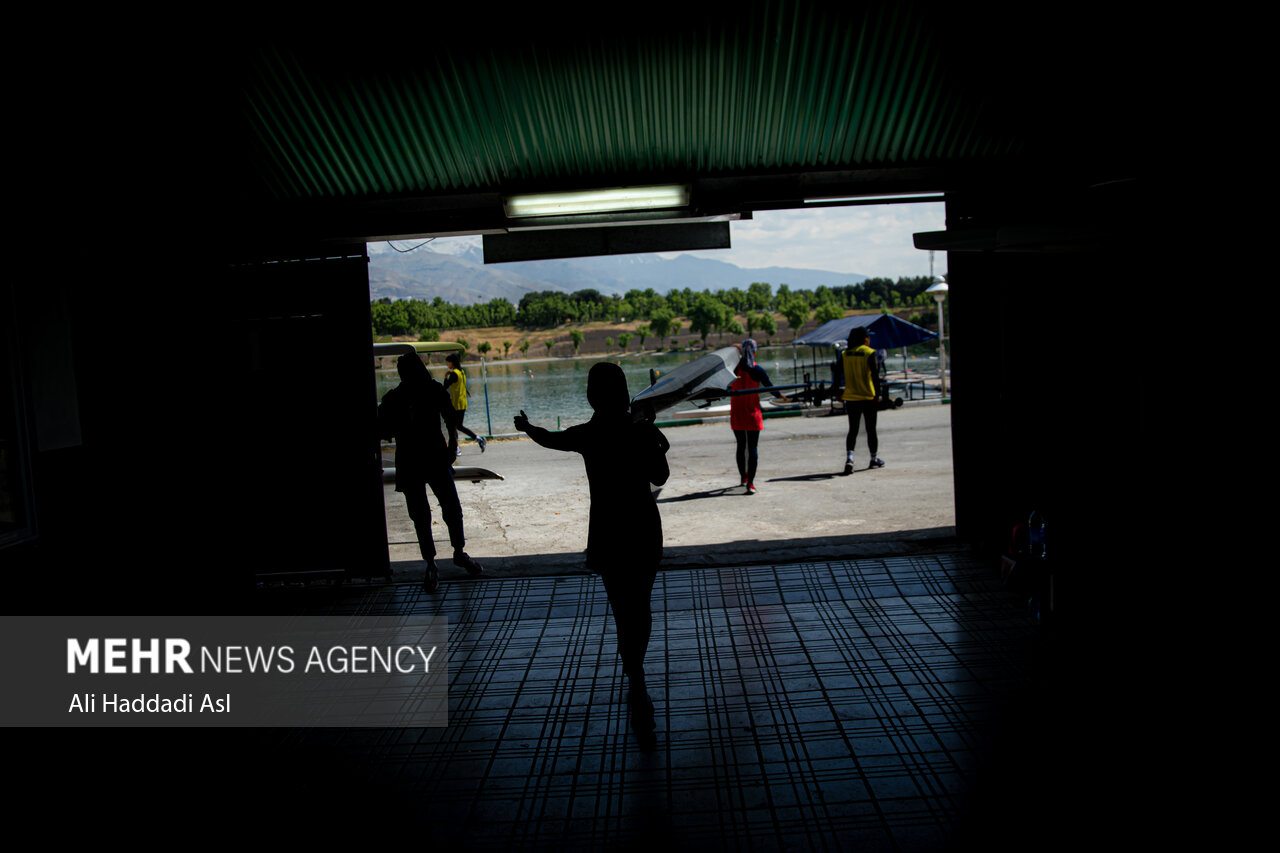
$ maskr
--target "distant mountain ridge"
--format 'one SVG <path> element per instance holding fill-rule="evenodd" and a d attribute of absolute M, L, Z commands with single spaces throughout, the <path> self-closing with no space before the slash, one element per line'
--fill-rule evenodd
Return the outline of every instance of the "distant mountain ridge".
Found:
<path fill-rule="evenodd" d="M 685 286 L 695 291 L 746 288 L 753 282 L 768 282 L 775 289 L 785 283 L 795 290 L 860 283 L 867 275 L 787 267 L 746 268 L 710 258 L 686 254 L 668 259 L 654 254 L 625 255 L 484 265 L 479 239 L 472 241 L 445 241 L 438 247 L 432 243 L 407 253 L 393 251 L 384 244 L 371 244 L 369 273 L 372 298 L 433 300 L 436 296 L 451 304 L 468 305 L 503 297 L 516 305 L 526 293 L 548 290 L 570 292 L 591 288 L 606 294 L 621 295 L 631 289 L 651 288 L 660 293 Z"/>

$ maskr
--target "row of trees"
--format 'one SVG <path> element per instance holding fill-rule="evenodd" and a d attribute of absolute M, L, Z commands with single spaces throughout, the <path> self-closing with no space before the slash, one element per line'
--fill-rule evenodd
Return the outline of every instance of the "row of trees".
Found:
<path fill-rule="evenodd" d="M 380 299 L 372 304 L 374 333 L 380 335 L 426 334 L 433 329 L 512 325 L 527 329 L 547 329 L 570 323 L 595 321 L 622 322 L 645 320 L 655 336 L 663 339 L 679 330 L 670 328 L 676 317 L 688 317 L 691 329 L 705 340 L 712 331 L 729 332 L 761 330 L 772 334 L 773 314 L 782 314 L 795 329 L 812 316 L 824 321 L 841 316 L 848 309 L 898 310 L 910 306 L 932 306 L 932 300 L 923 291 L 932 283 L 929 277 L 871 278 L 857 284 L 794 291 L 782 283 L 775 292 L 770 284 L 758 282 L 747 287 L 705 291 L 674 289 L 663 296 L 651 289 L 633 289 L 621 296 L 606 295 L 593 288 L 573 292 L 545 291 L 526 294 L 517 306 L 499 297 L 481 305 L 453 306 L 437 296 L 433 301 Z M 748 319 L 745 325 L 733 319 L 739 315 Z"/>
<path fill-rule="evenodd" d="M 420 335 L 431 330 L 512 325 L 516 323 L 517 310 L 507 299 L 495 298 L 486 303 L 466 306 L 451 305 L 438 296 L 430 302 L 410 299 L 392 301 L 385 297 L 370 304 L 373 326 L 376 335 Z"/>
<path fill-rule="evenodd" d="M 651 289 L 633 289 L 621 296 L 604 295 L 592 288 L 569 294 L 556 291 L 545 291 L 528 294 L 522 298 L 517 310 L 516 325 L 528 328 L 548 328 L 566 323 L 599 320 L 622 322 L 632 319 L 652 319 L 656 312 L 668 310 L 675 316 L 690 316 L 710 299 L 726 307 L 735 315 L 758 315 L 765 312 L 787 315 L 789 307 L 817 310 L 828 304 L 841 309 L 898 309 L 916 305 L 927 306 L 933 301 L 923 293 L 932 283 L 928 276 L 900 277 L 896 282 L 887 278 L 872 278 L 856 284 L 833 287 L 821 286 L 814 290 L 792 290 L 784 283 L 774 292 L 770 283 L 754 282 L 747 289 L 735 288 L 696 292 L 690 288 L 674 289 L 663 295 Z"/>

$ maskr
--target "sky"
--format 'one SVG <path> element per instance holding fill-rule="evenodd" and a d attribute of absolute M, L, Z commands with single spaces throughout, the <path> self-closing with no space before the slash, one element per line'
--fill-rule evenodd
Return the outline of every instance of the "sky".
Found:
<path fill-rule="evenodd" d="M 940 202 L 821 208 L 813 210 L 762 211 L 755 213 L 753 220 L 732 222 L 730 228 L 732 248 L 698 253 L 746 268 L 785 266 L 894 278 L 930 274 L 929 253 L 914 248 L 912 236 L 916 232 L 945 230 L 944 204 Z M 934 274 L 941 275 L 947 273 L 945 253 L 936 253 L 934 260 Z"/>
<path fill-rule="evenodd" d="M 820 208 L 809 210 L 760 211 L 754 214 L 754 219 L 730 222 L 731 249 L 701 251 L 694 254 L 746 268 L 791 267 L 892 278 L 929 275 L 930 253 L 913 248 L 913 233 L 945 230 L 943 202 L 919 203 Z M 432 242 L 431 251 L 455 252 L 479 242 L 479 237 L 441 238 Z M 934 275 L 946 274 L 946 253 L 938 252 L 934 259 Z M 422 241 L 400 240 L 395 245 L 402 250 Z M 389 250 L 386 243 L 369 245 L 372 253 Z M 681 253 L 658 253 L 667 258 Z"/>

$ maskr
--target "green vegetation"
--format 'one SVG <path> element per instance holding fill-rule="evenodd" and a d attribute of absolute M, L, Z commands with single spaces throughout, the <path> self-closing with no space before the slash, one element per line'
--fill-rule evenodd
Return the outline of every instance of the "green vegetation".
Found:
<path fill-rule="evenodd" d="M 526 294 L 517 306 L 502 298 L 478 305 L 454 306 L 437 297 L 433 301 L 380 299 L 371 303 L 374 339 L 409 336 L 423 341 L 439 340 L 441 330 L 448 329 L 452 337 L 461 328 L 502 329 L 544 333 L 571 324 L 601 323 L 614 325 L 635 324 L 632 329 L 606 340 L 606 352 L 615 342 L 625 352 L 634 336 L 642 352 L 649 337 L 659 338 L 659 349 L 680 345 L 675 337 L 682 330 L 681 317 L 706 348 L 708 336 L 715 331 L 722 343 L 725 334 L 754 336 L 757 331 L 770 339 L 778 333 L 776 315 L 785 317 L 794 335 L 811 317 L 822 323 L 844 316 L 850 310 L 912 311 L 909 321 L 931 327 L 938 321 L 935 303 L 924 291 L 932 282 L 927 275 L 900 279 L 872 278 L 855 285 L 821 286 L 813 290 L 793 290 L 786 284 L 753 283 L 747 287 L 696 293 L 689 288 L 673 289 L 663 296 L 650 289 L 633 289 L 621 296 L 607 296 L 592 288 L 573 292 L 548 291 Z M 577 355 L 585 341 L 584 331 L 573 327 L 566 331 Z M 525 356 L 531 344 L 526 336 L 516 348 Z M 483 356 L 493 348 L 486 340 L 477 349 Z M 504 358 L 510 355 L 511 340 L 502 341 Z M 550 356 L 556 341 L 544 341 Z"/>

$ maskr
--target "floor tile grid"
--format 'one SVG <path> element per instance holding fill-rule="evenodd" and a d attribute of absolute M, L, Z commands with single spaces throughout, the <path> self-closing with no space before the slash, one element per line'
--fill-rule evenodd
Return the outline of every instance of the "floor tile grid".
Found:
<path fill-rule="evenodd" d="M 911 779 L 922 787 L 926 803 L 939 803 L 948 808 L 962 803 L 977 773 L 997 715 L 1015 684 L 1026 684 L 1029 667 L 1025 644 L 1033 628 L 1009 595 L 994 585 L 985 566 L 968 561 L 960 565 L 934 558 L 915 558 L 885 562 L 904 596 L 882 612 L 892 619 L 893 630 L 883 633 L 895 651 L 885 650 L 883 657 L 906 688 L 905 697 L 912 707 L 900 706 L 887 722 L 909 734 L 915 729 L 915 744 L 899 743 L 896 760 L 907 761 L 926 756 L 932 763 L 941 756 L 955 768 L 955 772 L 912 772 Z M 912 608 L 922 630 L 912 630 L 912 620 L 903 616 L 903 607 Z M 857 595 L 856 582 L 841 586 Z"/>
<path fill-rule="evenodd" d="M 873 781 L 858 762 L 849 760 L 857 754 L 839 723 L 838 696 L 820 684 L 821 667 L 806 655 L 806 649 L 848 647 L 850 638 L 844 635 L 849 611 L 820 603 L 831 582 L 824 578 L 818 586 L 813 577 L 828 567 L 793 567 L 776 575 L 783 597 L 793 602 L 783 609 L 793 625 L 766 627 L 767 619 L 746 619 L 739 630 L 730 630 L 729 636 L 742 638 L 727 657 L 738 665 L 739 691 L 732 686 L 720 692 L 740 694 L 752 704 L 753 731 L 760 755 L 781 757 L 782 761 L 764 765 L 769 771 L 764 779 L 737 778 L 728 787 L 739 790 L 765 789 L 776 832 L 794 842 L 797 831 L 812 832 L 812 828 L 837 827 L 843 836 L 850 830 L 868 830 L 884 815 L 871 792 Z M 850 689 L 848 666 L 838 676 L 846 694 L 883 690 L 872 676 L 856 674 L 858 686 Z M 736 732 L 732 719 L 718 727 L 713 720 L 707 730 L 717 736 Z M 895 705 L 875 714 L 883 729 L 884 720 L 894 721 Z M 741 760 L 725 765 L 740 774 L 753 763 Z M 766 601 L 778 599 L 766 588 L 757 590 Z M 788 785 L 779 790 L 779 778 L 787 777 Z M 837 811 L 843 817 L 844 827 L 835 818 Z M 700 598 L 715 597 L 709 591 Z M 714 670 L 704 663 L 704 671 Z"/>
<path fill-rule="evenodd" d="M 693 712 L 704 716 L 703 725 L 695 732 L 679 731 L 680 697 L 673 696 L 666 706 L 673 720 L 670 738 L 673 768 L 681 766 L 680 754 L 707 750 L 717 771 L 716 790 L 721 792 L 719 837 L 736 840 L 740 849 L 782 849 L 802 842 L 807 849 L 821 849 L 833 818 L 822 795 L 828 746 L 834 731 L 808 666 L 791 663 L 803 647 L 785 604 L 780 603 L 775 583 L 757 583 L 749 571 L 692 578 L 695 585 L 705 581 L 708 589 L 695 591 L 694 600 L 720 598 L 726 603 L 721 610 L 707 610 L 712 619 L 696 634 L 706 690 L 687 698 Z"/>
<path fill-rule="evenodd" d="M 823 825 L 843 838 L 883 816 L 882 799 L 866 793 L 903 774 L 912 785 L 929 778 L 935 752 L 912 742 L 922 735 L 965 735 L 964 728 L 944 732 L 923 712 L 908 726 L 898 716 L 917 711 L 920 677 L 910 678 L 890 696 L 884 689 L 884 648 L 908 662 L 905 672 L 927 671 L 930 661 L 899 630 L 897 618 L 916 628 L 937 615 L 914 612 L 898 597 L 892 570 L 858 563 L 664 574 L 658 592 L 663 623 L 655 637 L 663 651 L 667 696 L 654 695 L 666 713 L 666 754 L 637 761 L 622 717 L 611 624 L 597 580 L 573 579 L 446 585 L 446 595 L 418 604 L 450 615 L 453 659 L 455 714 L 451 729 L 422 732 L 408 750 L 388 748 L 434 779 L 423 792 L 457 823 L 457 807 L 484 784 L 487 803 L 517 803 L 523 841 L 552 836 L 576 846 L 594 846 L 625 827 L 623 816 L 647 798 L 647 812 L 667 810 L 673 821 L 694 823 L 713 845 L 745 832 L 746 847 L 759 847 L 766 829 L 778 843 Z M 888 735 L 890 749 L 867 752 L 867 737 L 840 710 L 842 689 L 867 694 L 875 729 Z M 884 799 L 901 826 L 938 821 L 937 806 L 920 809 L 921 788 Z M 856 655 L 840 652 L 846 681 L 851 674 L 858 687 L 818 689 L 831 649 L 856 649 L 866 647 Z M 908 565 L 897 574 L 944 588 L 950 581 L 947 566 Z M 910 596 L 940 613 L 951 607 L 946 595 Z M 584 760 L 595 781 L 562 775 L 575 756 L 580 774 Z M 842 737 L 849 756 L 868 752 L 859 762 L 829 754 Z M 556 668 L 533 666 L 541 642 Z M 886 596 L 888 609 L 848 606 Z M 954 707 L 933 713 L 949 721 L 965 721 Z M 956 701 L 926 683 L 929 701 Z M 501 755 L 509 742 L 534 757 Z M 719 602 L 690 613 L 692 601 Z M 414 605 L 402 593 L 391 607 Z M 904 687 L 916 689 L 917 699 L 902 696 Z M 536 747 L 519 739 L 533 733 Z"/>
<path fill-rule="evenodd" d="M 813 610 L 828 630 L 823 642 L 808 645 L 841 649 L 846 653 L 843 663 L 825 667 L 815 662 L 814 669 L 829 688 L 833 717 L 842 727 L 849 759 L 858 767 L 877 811 L 897 834 L 907 827 L 917 834 L 928 829 L 943 837 L 952 831 L 960 804 L 952 799 L 960 770 L 950 751 L 941 744 L 965 718 L 954 705 L 941 713 L 928 714 L 920 703 L 933 703 L 944 693 L 932 678 L 936 659 L 920 646 L 918 637 L 929 636 L 928 615 L 919 608 L 931 609 L 948 597 L 942 589 L 926 595 L 905 595 L 896 580 L 900 576 L 917 577 L 918 564 L 894 568 L 884 564 L 826 566 L 840 578 L 814 589 L 815 597 L 824 596 L 832 601 L 816 603 Z M 806 573 L 810 585 L 819 572 Z"/>
<path fill-rule="evenodd" d="M 461 737 L 426 732 L 412 760 L 432 771 L 421 792 L 430 814 L 474 845 L 482 839 L 496 847 L 597 847 L 622 830 L 627 812 L 620 797 L 628 748 L 634 748 L 617 700 L 622 682 L 613 647 L 612 621 L 598 581 L 578 577 L 554 587 L 544 582 L 505 582 L 442 598 L 440 612 L 453 613 L 458 627 L 450 632 L 463 638 L 451 652 L 451 696 Z"/>

